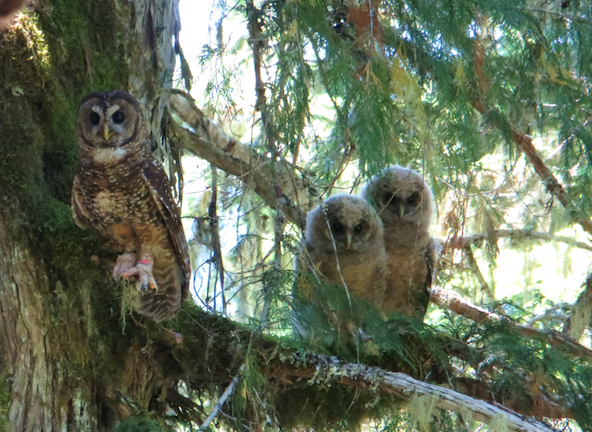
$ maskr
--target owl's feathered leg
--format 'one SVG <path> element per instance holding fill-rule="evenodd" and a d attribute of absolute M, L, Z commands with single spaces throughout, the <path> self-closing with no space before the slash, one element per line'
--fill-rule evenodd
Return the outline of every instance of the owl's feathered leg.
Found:
<path fill-rule="evenodd" d="M 141 254 L 140 258 L 135 266 L 131 268 L 122 274 L 123 278 L 137 277 L 140 284 L 140 291 L 146 291 L 150 289 L 158 290 L 158 286 L 152 273 L 153 269 L 153 261 L 151 257 Z"/>
<path fill-rule="evenodd" d="M 131 252 L 126 252 L 119 256 L 118 257 L 112 274 L 113 278 L 117 281 L 128 271 L 133 268 L 136 262 L 136 255 L 135 251 L 129 251 Z"/>

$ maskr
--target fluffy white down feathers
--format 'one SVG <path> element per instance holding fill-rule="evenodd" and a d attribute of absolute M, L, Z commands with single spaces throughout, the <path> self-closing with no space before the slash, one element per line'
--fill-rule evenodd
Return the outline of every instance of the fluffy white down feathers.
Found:
<path fill-rule="evenodd" d="M 423 320 L 427 309 L 436 255 L 434 240 L 430 237 L 429 228 L 434 207 L 433 194 L 420 174 L 410 169 L 396 165 L 386 169 L 370 181 L 360 196 L 341 194 L 330 197 L 309 213 L 301 253 L 307 253 L 314 271 L 318 271 L 330 283 L 347 287 L 350 295 L 363 298 L 373 303 L 384 317 L 397 313 L 403 314 Z"/>

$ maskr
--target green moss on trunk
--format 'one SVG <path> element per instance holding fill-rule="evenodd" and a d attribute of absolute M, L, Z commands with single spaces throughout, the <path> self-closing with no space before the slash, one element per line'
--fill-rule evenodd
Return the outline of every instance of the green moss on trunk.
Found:
<path fill-rule="evenodd" d="M 114 1 L 41 0 L 35 7 L 22 14 L 8 30 L 0 36 L 0 178 L 0 205 L 16 204 L 11 221 L 13 231 L 26 233 L 48 277 L 49 292 L 41 292 L 47 321 L 47 336 L 57 381 L 56 409 L 70 405 L 75 389 L 85 400 L 94 400 L 95 378 L 103 370 L 117 368 L 105 363 L 122 364 L 126 350 L 132 343 L 139 327 L 129 325 L 124 336 L 118 313 L 120 290 L 109 278 L 109 267 L 114 256 L 101 250 L 102 239 L 93 231 L 83 231 L 74 224 L 69 207 L 72 181 L 78 159 L 77 141 L 75 131 L 78 101 L 89 91 L 127 87 L 129 77 L 125 51 L 122 42 L 124 25 L 118 15 L 120 6 Z M 0 431 L 4 430 L 3 416 L 9 396 L 5 381 L 0 378 Z"/>

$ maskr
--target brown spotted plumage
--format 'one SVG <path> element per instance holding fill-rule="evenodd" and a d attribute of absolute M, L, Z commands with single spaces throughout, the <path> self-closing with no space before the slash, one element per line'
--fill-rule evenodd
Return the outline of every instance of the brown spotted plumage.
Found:
<path fill-rule="evenodd" d="M 423 319 L 427 310 L 437 252 L 437 245 L 435 240 L 431 238 L 429 231 L 434 205 L 433 194 L 420 174 L 410 169 L 394 165 L 372 179 L 362 194 L 369 202 L 375 205 L 384 227 L 384 241 L 388 258 L 389 273 L 385 297 L 382 302 L 382 311 L 388 315 L 396 312 Z"/>
<path fill-rule="evenodd" d="M 186 240 L 182 226 L 179 207 L 173 198 L 170 183 L 162 166 L 152 157 L 150 142 L 138 102 L 130 95 L 123 91 L 90 93 L 82 100 L 79 110 L 77 129 L 80 161 L 73 185 L 72 200 L 72 213 L 77 225 L 84 229 L 91 226 L 98 230 L 102 236 L 114 242 L 122 253 L 117 260 L 113 273 L 114 279 L 127 278 L 137 279 L 140 293 L 136 308 L 139 313 L 158 321 L 175 317 L 181 303 L 187 296 L 191 271 Z"/>

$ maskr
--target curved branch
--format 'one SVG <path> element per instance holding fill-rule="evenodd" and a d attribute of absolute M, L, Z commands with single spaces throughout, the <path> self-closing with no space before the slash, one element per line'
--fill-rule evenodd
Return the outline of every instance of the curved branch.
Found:
<path fill-rule="evenodd" d="M 504 417 L 510 430 L 519 431 L 539 432 L 544 431 L 553 432 L 552 428 L 538 421 L 532 421 L 514 412 L 449 389 L 417 380 L 405 374 L 385 371 L 381 369 L 353 363 L 342 363 L 334 359 L 320 358 L 313 366 L 302 369 L 293 369 L 283 365 L 270 373 L 274 377 L 289 383 L 288 377 L 307 378 L 311 384 L 337 382 L 347 386 L 372 390 L 382 393 L 390 394 L 407 401 L 417 397 L 429 397 L 435 406 L 439 408 L 461 412 L 471 412 L 473 419 L 489 424 L 494 418 Z"/>
<path fill-rule="evenodd" d="M 304 229 L 307 211 L 319 203 L 319 196 L 313 183 L 308 180 L 303 170 L 282 159 L 276 160 L 261 154 L 249 146 L 245 146 L 226 134 L 221 128 L 205 117 L 188 94 L 175 90 L 170 97 L 171 109 L 189 128 L 183 126 L 177 122 L 171 122 L 171 133 L 182 142 L 183 148 L 195 155 L 210 162 L 217 167 L 239 178 L 248 185 L 252 184 L 256 193 L 260 195 L 270 207 L 275 208 L 280 205 L 287 219 Z M 277 189 L 271 179 L 276 178 L 282 195 L 278 200 Z"/>
<path fill-rule="evenodd" d="M 519 132 L 508 124 L 510 128 L 511 136 L 514 143 L 519 150 L 523 151 L 537 173 L 545 185 L 548 193 L 556 197 L 566 209 L 572 213 L 573 221 L 577 222 L 587 233 L 592 234 L 592 222 L 588 216 L 580 209 L 575 206 L 569 197 L 568 193 L 559 182 L 548 167 L 544 163 L 543 159 L 538 151 L 534 146 L 532 138 L 528 135 Z M 486 119 L 491 111 L 480 101 L 475 100 L 471 105 Z M 503 128 L 504 127 L 497 122 L 493 120 L 492 125 Z"/>
<path fill-rule="evenodd" d="M 525 325 L 518 324 L 504 317 L 481 308 L 468 302 L 455 293 L 438 287 L 433 287 L 430 296 L 430 301 L 444 308 L 466 317 L 476 322 L 481 322 L 485 321 L 496 322 L 504 321 L 514 328 L 520 333 L 526 336 L 533 336 L 545 339 L 550 345 L 564 345 L 570 348 L 574 354 L 586 357 L 592 357 L 592 351 L 572 339 L 554 331 L 544 331 Z"/>
<path fill-rule="evenodd" d="M 522 239 L 536 239 L 560 242 L 575 247 L 587 250 L 592 252 L 592 245 L 584 242 L 577 241 L 571 238 L 562 236 L 555 236 L 551 234 L 543 232 L 538 232 L 521 229 L 506 230 L 501 229 L 494 230 L 490 233 L 480 233 L 472 235 L 460 237 L 455 237 L 447 241 L 444 246 L 445 249 L 463 249 L 472 244 L 476 244 L 485 240 L 493 240 L 499 238 L 509 238 L 517 240 Z"/>

